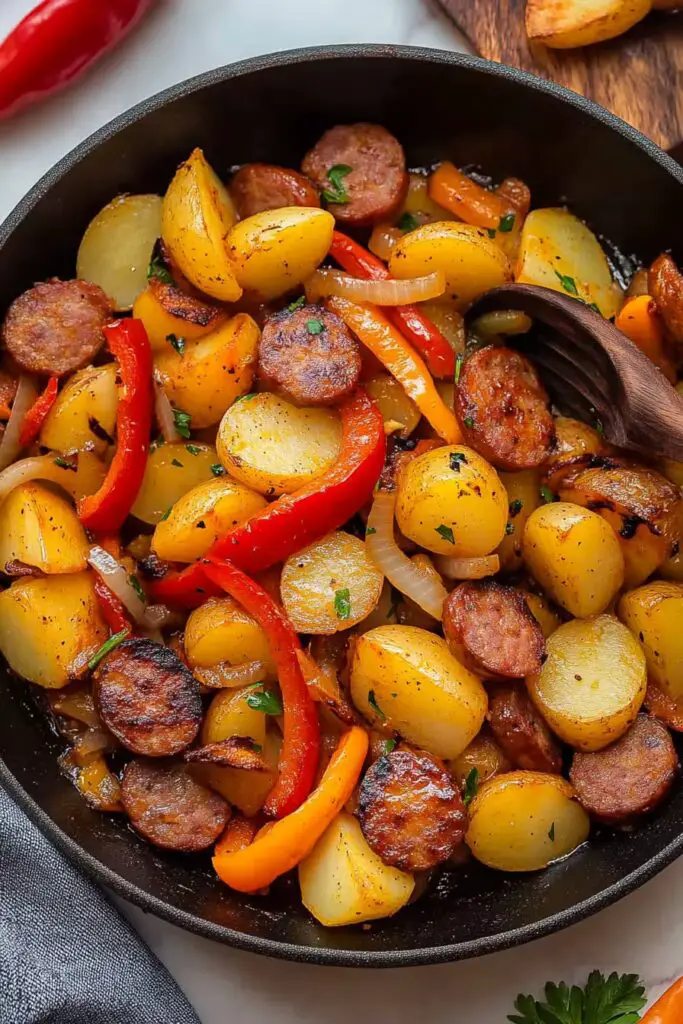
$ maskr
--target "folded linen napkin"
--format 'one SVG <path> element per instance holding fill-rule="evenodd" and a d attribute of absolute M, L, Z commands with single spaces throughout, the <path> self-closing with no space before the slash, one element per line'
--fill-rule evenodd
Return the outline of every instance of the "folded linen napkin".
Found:
<path fill-rule="evenodd" d="M 99 887 L 73 865 L 43 836 L 0 786 L 0 1024 L 199 1024 L 199 1019 L 173 979 Z"/>

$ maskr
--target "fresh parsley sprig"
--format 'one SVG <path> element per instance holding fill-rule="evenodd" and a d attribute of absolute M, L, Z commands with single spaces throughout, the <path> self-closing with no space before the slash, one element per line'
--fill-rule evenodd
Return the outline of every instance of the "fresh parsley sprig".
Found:
<path fill-rule="evenodd" d="M 530 995 L 519 995 L 515 1003 L 516 1013 L 508 1016 L 508 1020 L 514 1024 L 636 1024 L 641 1019 L 640 1011 L 646 1003 L 644 987 L 636 974 L 619 975 L 615 972 L 606 978 L 598 971 L 592 971 L 584 988 L 576 986 L 569 987 L 563 982 L 559 984 L 548 983 L 544 989 L 545 1001 L 537 1001 Z"/>

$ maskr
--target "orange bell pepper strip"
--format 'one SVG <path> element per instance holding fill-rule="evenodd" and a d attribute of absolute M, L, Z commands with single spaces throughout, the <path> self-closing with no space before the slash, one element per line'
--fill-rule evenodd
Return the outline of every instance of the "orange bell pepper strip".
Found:
<path fill-rule="evenodd" d="M 450 162 L 446 161 L 439 165 L 429 178 L 428 189 L 430 198 L 439 205 L 453 213 L 467 223 L 489 229 L 498 229 L 501 221 L 509 211 L 509 204 L 499 195 L 484 188 Z"/>
<path fill-rule="evenodd" d="M 650 295 L 645 294 L 628 299 L 615 319 L 615 326 L 623 333 L 653 362 L 658 366 L 670 382 L 675 384 L 677 379 L 676 371 L 664 348 L 664 333 L 663 324 L 657 312 L 656 304 Z"/>
<path fill-rule="evenodd" d="M 29 445 L 38 437 L 44 422 L 55 403 L 58 396 L 59 379 L 55 376 L 51 376 L 45 389 L 28 411 L 25 416 L 21 426 L 20 437 L 20 444 L 24 447 Z"/>
<path fill-rule="evenodd" d="M 377 306 L 361 305 L 339 297 L 333 297 L 326 300 L 327 307 L 343 320 L 345 324 L 398 381 L 439 436 L 448 443 L 459 443 L 462 439 L 460 428 L 453 411 L 445 405 L 423 360 Z"/>
<path fill-rule="evenodd" d="M 213 866 L 221 880 L 232 888 L 249 894 L 268 885 L 276 878 L 292 869 L 309 854 L 320 837 L 349 799 L 359 778 L 368 750 L 368 734 L 362 727 L 354 726 L 343 735 L 317 787 L 297 810 L 276 822 L 245 849 L 219 853 L 212 858 Z"/>
<path fill-rule="evenodd" d="M 681 978 L 671 986 L 650 1010 L 648 1010 L 642 1018 L 640 1024 L 681 1024 L 683 1020 L 683 978 Z"/>

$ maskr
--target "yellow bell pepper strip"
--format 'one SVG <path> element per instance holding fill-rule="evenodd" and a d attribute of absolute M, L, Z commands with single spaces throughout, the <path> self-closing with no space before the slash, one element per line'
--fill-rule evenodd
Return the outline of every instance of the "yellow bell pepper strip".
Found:
<path fill-rule="evenodd" d="M 260 834 L 251 845 L 239 850 L 217 853 L 211 862 L 221 880 L 232 888 L 248 894 L 269 885 L 276 878 L 292 869 L 311 852 L 315 844 L 349 799 L 359 778 L 368 750 L 368 733 L 362 728 L 354 725 L 342 737 L 317 787 L 297 810 L 277 821 L 265 832 Z"/>
<path fill-rule="evenodd" d="M 450 445 L 462 441 L 460 428 L 453 411 L 447 407 L 438 392 L 433 379 L 424 361 L 378 307 L 358 304 L 339 297 L 331 297 L 326 300 L 327 307 L 344 321 L 346 325 L 398 381 L 439 436 Z"/>
<path fill-rule="evenodd" d="M 453 213 L 467 223 L 494 230 L 498 228 L 508 209 L 504 200 L 498 195 L 480 185 L 449 162 L 445 160 L 430 175 L 428 189 L 430 198 L 439 205 Z"/>

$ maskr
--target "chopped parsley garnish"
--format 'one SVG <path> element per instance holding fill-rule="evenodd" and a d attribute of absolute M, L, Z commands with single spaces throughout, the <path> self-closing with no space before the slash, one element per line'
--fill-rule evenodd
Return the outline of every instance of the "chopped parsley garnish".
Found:
<path fill-rule="evenodd" d="M 523 508 L 523 503 L 519 498 L 509 502 L 509 513 L 512 518 L 516 517 Z"/>
<path fill-rule="evenodd" d="M 337 617 L 341 620 L 348 619 L 351 614 L 350 592 L 348 588 L 337 590 L 334 599 L 334 606 Z"/>
<path fill-rule="evenodd" d="M 125 629 L 113 635 L 106 641 L 101 646 L 97 651 L 90 659 L 87 664 L 90 671 L 94 670 L 102 659 L 130 635 L 130 629 Z"/>
<path fill-rule="evenodd" d="M 515 531 L 515 526 L 512 522 L 508 522 L 506 525 L 506 535 L 512 535 Z"/>
<path fill-rule="evenodd" d="M 516 216 L 514 213 L 508 213 L 501 218 L 497 229 L 502 233 L 507 233 L 511 232 L 515 224 Z"/>
<path fill-rule="evenodd" d="M 564 275 L 557 271 L 555 273 L 565 291 L 569 294 L 576 296 L 578 296 L 578 292 L 575 280 L 570 276 Z"/>
<path fill-rule="evenodd" d="M 142 602 L 146 602 L 146 596 L 144 591 L 136 575 L 132 574 L 128 576 L 128 581 L 135 592 Z"/>
<path fill-rule="evenodd" d="M 183 468 L 183 463 L 178 460 L 179 459 L 173 458 L 171 461 L 171 465 L 175 467 Z"/>
<path fill-rule="evenodd" d="M 196 524 L 196 528 L 202 529 L 206 529 L 206 524 L 203 520 L 199 520 Z"/>
<path fill-rule="evenodd" d="M 350 198 L 343 183 L 343 178 L 347 176 L 353 170 L 349 165 L 339 164 L 330 168 L 327 173 L 327 178 L 330 187 L 322 190 L 322 197 L 327 203 L 345 204 L 349 202 Z"/>
<path fill-rule="evenodd" d="M 202 452 L 202 448 L 197 445 L 189 444 L 185 446 L 186 449 L 191 455 L 196 456 Z"/>
<path fill-rule="evenodd" d="M 294 312 L 299 309 L 303 307 L 306 303 L 306 298 L 304 294 L 296 300 L 289 304 L 287 308 L 289 312 Z"/>
<path fill-rule="evenodd" d="M 456 543 L 455 542 L 454 535 L 453 531 L 451 527 L 444 524 L 442 524 L 435 528 L 435 532 L 436 532 L 446 541 L 452 544 Z"/>
<path fill-rule="evenodd" d="M 467 806 L 476 794 L 479 786 L 479 770 L 475 765 L 469 772 L 465 781 L 463 793 L 463 803 Z"/>
<path fill-rule="evenodd" d="M 587 307 L 591 309 L 597 313 L 602 316 L 602 313 L 598 305 L 594 302 L 589 302 L 591 303 L 584 303 L 588 306 Z"/>
<path fill-rule="evenodd" d="M 559 984 L 547 983 L 544 990 L 545 1002 L 537 1001 L 530 995 L 518 995 L 514 1005 L 517 1014 L 508 1015 L 508 1020 L 514 1024 L 636 1024 L 640 1019 L 640 1010 L 646 1005 L 645 990 L 637 975 L 619 975 L 612 973 L 607 979 L 601 972 L 593 971 L 583 989 L 563 982 Z"/>
<path fill-rule="evenodd" d="M 155 278 L 165 284 L 173 285 L 174 283 L 172 276 L 162 260 L 158 257 L 154 257 L 148 265 L 147 276 L 148 280 Z"/>
<path fill-rule="evenodd" d="M 601 420 L 597 417 L 594 422 L 594 428 L 600 435 L 604 437 L 604 427 Z"/>
<path fill-rule="evenodd" d="M 381 720 L 386 720 L 386 715 L 379 706 L 376 700 L 374 690 L 369 690 L 368 695 L 368 702 L 370 706 L 378 716 Z"/>
<path fill-rule="evenodd" d="M 555 841 L 555 822 L 553 822 L 548 832 L 548 837 L 552 843 Z"/>
<path fill-rule="evenodd" d="M 450 467 L 454 472 L 460 472 L 461 466 L 463 463 L 467 464 L 467 458 L 465 454 L 460 452 L 452 452 L 449 457 Z"/>
<path fill-rule="evenodd" d="M 189 439 L 190 433 L 191 415 L 177 408 L 173 408 L 173 413 L 175 428 L 182 437 Z"/>
<path fill-rule="evenodd" d="M 416 229 L 420 225 L 414 214 L 407 211 L 405 211 L 397 222 L 397 227 L 402 231 L 407 233 Z"/>
<path fill-rule="evenodd" d="M 488 237 L 491 239 L 495 239 L 497 233 L 496 229 L 490 228 L 488 228 L 487 231 Z"/>
<path fill-rule="evenodd" d="M 391 738 L 386 740 L 384 746 L 384 756 L 390 753 L 397 747 L 397 742 L 395 738 Z"/>
<path fill-rule="evenodd" d="M 226 469 L 220 464 L 212 464 L 210 468 L 213 476 L 217 477 L 221 477 L 227 473 Z"/>
<path fill-rule="evenodd" d="M 455 368 L 454 380 L 455 384 L 458 384 L 460 379 L 462 367 L 465 357 L 463 353 L 459 353 L 456 357 Z"/>
<path fill-rule="evenodd" d="M 540 494 L 542 499 L 544 503 L 551 503 L 555 501 L 555 496 L 553 492 L 545 485 L 541 485 L 540 490 Z"/>
<path fill-rule="evenodd" d="M 312 319 L 307 322 L 306 326 L 309 334 L 314 335 L 318 335 L 323 332 L 324 328 L 324 323 L 320 320 L 316 319 Z"/>
<path fill-rule="evenodd" d="M 281 715 L 283 712 L 282 704 L 278 694 L 271 690 L 261 690 L 263 691 L 249 693 L 246 698 L 246 702 L 249 707 L 268 715 L 275 716 Z M 256 683 L 257 688 L 263 685 L 260 683 Z"/>
<path fill-rule="evenodd" d="M 376 529 L 374 527 L 368 526 L 365 531 L 365 535 L 366 537 L 376 533 Z"/>
<path fill-rule="evenodd" d="M 64 458 L 58 455 L 54 460 L 54 464 L 60 468 L 71 470 L 75 472 L 77 471 L 77 466 L 75 461 Z"/>
<path fill-rule="evenodd" d="M 160 521 L 166 521 L 169 517 L 172 511 L 173 506 L 169 506 L 162 516 Z"/>
<path fill-rule="evenodd" d="M 181 356 L 184 354 L 186 346 L 186 341 L 184 337 L 176 335 L 172 333 L 166 336 L 166 339 L 174 350 Z"/>
<path fill-rule="evenodd" d="M 247 393 L 237 398 L 233 404 L 236 404 L 240 402 L 246 402 L 254 399 L 257 395 L 256 391 L 251 393 Z"/>
<path fill-rule="evenodd" d="M 464 418 L 463 422 L 465 426 L 469 429 L 472 429 L 474 426 L 474 419 L 470 416 L 468 416 Z"/>

